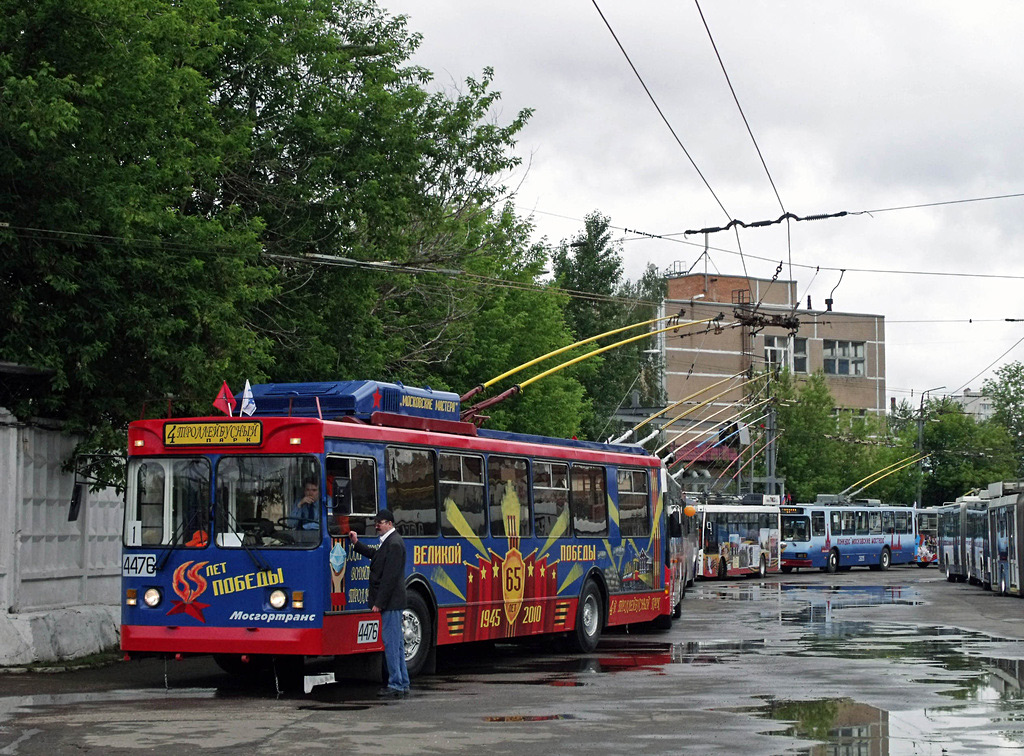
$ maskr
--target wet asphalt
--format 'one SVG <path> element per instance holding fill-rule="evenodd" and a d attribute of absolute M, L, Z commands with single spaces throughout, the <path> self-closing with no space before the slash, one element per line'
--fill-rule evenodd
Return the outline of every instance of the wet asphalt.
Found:
<path fill-rule="evenodd" d="M 416 680 L 411 697 L 393 702 L 376 699 L 377 681 L 347 664 L 308 664 L 309 677 L 333 671 L 338 682 L 314 686 L 308 694 L 272 678 L 253 682 L 227 677 L 207 658 L 118 662 L 98 668 L 49 673 L 0 674 L 0 755 L 177 753 L 272 754 L 340 753 L 347 754 L 715 754 L 1024 754 L 1024 599 L 998 597 L 971 585 L 947 583 L 937 571 L 910 566 L 879 573 L 860 569 L 828 576 L 817 572 L 697 583 L 684 598 L 682 617 L 665 633 L 633 628 L 606 633 L 594 655 L 571 654 L 556 638 L 516 645 L 461 647 L 439 655 L 439 673 Z"/>

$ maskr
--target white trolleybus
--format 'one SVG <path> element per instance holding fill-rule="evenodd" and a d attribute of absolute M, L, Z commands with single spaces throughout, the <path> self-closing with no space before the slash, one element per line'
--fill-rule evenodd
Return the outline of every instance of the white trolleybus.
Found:
<path fill-rule="evenodd" d="M 780 571 L 780 495 L 748 494 L 741 497 L 713 497 L 696 506 L 699 535 L 697 575 L 703 578 L 722 578 L 730 576 L 757 575 L 761 577 Z"/>

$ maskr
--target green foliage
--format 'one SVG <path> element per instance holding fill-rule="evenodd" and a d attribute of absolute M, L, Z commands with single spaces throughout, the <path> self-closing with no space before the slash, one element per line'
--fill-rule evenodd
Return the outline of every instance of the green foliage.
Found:
<path fill-rule="evenodd" d="M 996 422 L 977 423 L 972 417 L 964 414 L 960 406 L 948 399 L 930 401 L 924 406 L 923 449 L 931 455 L 926 463 L 928 472 L 923 485 L 923 501 L 925 506 L 932 506 L 951 501 L 975 488 L 982 488 L 993 482 L 1013 478 L 1017 469 L 1012 440 L 1004 427 Z"/>
<path fill-rule="evenodd" d="M 515 218 L 504 179 L 519 162 L 510 149 L 530 114 L 524 110 L 502 126 L 491 120 L 499 95 L 491 89 L 492 71 L 466 80 L 463 92 L 427 92 L 430 73 L 406 63 L 420 41 L 404 24 L 365 0 L 89 0 L 73 5 L 43 0 L 34 4 L 6 2 L 0 25 L 0 217 L 0 335 L 0 359 L 53 370 L 50 392 L 12 408 L 20 416 L 42 415 L 64 419 L 68 430 L 87 434 L 86 449 L 123 450 L 125 423 L 174 394 L 176 412 L 207 414 L 221 381 L 298 380 L 374 377 L 462 390 L 570 338 L 562 312 L 564 297 L 496 288 L 451 270 L 536 285 L 544 256 L 526 245 L 529 227 Z M 550 381 L 495 415 L 495 422 L 538 432 L 574 433 L 586 404 L 580 384 L 567 376 Z"/>
<path fill-rule="evenodd" d="M 996 378 L 983 383 L 982 393 L 992 399 L 994 408 L 993 421 L 1006 429 L 1013 443 L 1017 464 L 1015 476 L 1024 476 L 1024 363 L 1015 361 L 1002 366 L 995 371 Z"/>
<path fill-rule="evenodd" d="M 212 114 L 208 85 L 201 73 L 225 40 L 215 4 L 198 0 L 170 3 L 153 0 L 94 0 L 73 4 L 43 0 L 37 4 L 6 3 L 0 26 L 0 219 L 10 226 L 0 231 L 0 355 L 6 360 L 53 370 L 50 390 L 11 409 L 20 416 L 41 415 L 64 418 L 69 431 L 88 434 L 87 448 L 124 449 L 120 433 L 147 401 L 163 403 L 165 393 L 175 393 L 180 408 L 207 408 L 222 375 L 259 375 L 270 362 L 268 342 L 246 326 L 245 313 L 272 296 L 272 277 L 256 264 L 260 224 L 226 207 L 212 217 L 199 217 L 187 211 L 192 198 L 218 184 L 226 139 Z"/>
<path fill-rule="evenodd" d="M 779 435 L 777 461 L 778 474 L 786 477 L 786 488 L 796 501 L 813 501 L 819 493 L 836 494 L 851 488 L 850 494 L 859 498 L 877 498 L 889 503 L 908 503 L 913 501 L 916 483 L 916 468 L 912 466 L 899 469 L 902 462 L 915 455 L 911 439 L 889 436 L 881 419 L 836 411 L 824 374 L 820 370 L 798 385 L 788 371 L 783 371 L 774 388 L 775 396 L 779 399 L 778 418 Z"/>
<path fill-rule="evenodd" d="M 611 242 L 610 219 L 594 211 L 586 217 L 584 229 L 570 242 L 563 241 L 553 252 L 552 265 L 556 286 L 569 291 L 572 298 L 566 308 L 567 321 L 576 340 L 583 340 L 622 327 L 655 318 L 658 303 L 665 295 L 664 280 L 653 266 L 649 266 L 638 282 L 622 281 L 621 245 Z M 581 364 L 576 374 L 593 403 L 593 410 L 582 418 L 581 433 L 586 439 L 601 440 L 608 436 L 611 417 L 634 389 L 639 392 L 641 405 L 652 406 L 663 401 L 659 376 L 660 364 L 644 352 L 655 344 L 651 339 L 641 339 L 608 351 Z M 585 345 L 590 351 L 641 334 L 640 329 L 608 337 L 596 345 Z"/>

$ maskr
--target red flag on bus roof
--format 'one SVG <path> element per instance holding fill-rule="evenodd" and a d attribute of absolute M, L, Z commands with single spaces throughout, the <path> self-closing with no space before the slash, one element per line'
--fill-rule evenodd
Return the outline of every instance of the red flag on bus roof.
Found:
<path fill-rule="evenodd" d="M 216 398 L 212 405 L 229 416 L 232 416 L 232 412 L 236 404 L 233 394 L 225 381 Z"/>

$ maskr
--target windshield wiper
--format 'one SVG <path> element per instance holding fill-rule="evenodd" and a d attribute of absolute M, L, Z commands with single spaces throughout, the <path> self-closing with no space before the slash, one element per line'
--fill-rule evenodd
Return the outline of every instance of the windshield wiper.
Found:
<path fill-rule="evenodd" d="M 269 572 L 273 569 L 271 564 L 265 560 L 262 554 L 257 552 L 245 543 L 245 537 L 247 534 L 240 528 L 238 520 L 229 510 L 224 510 L 229 520 L 234 520 L 233 525 L 236 533 L 241 533 L 240 544 L 241 548 L 247 553 L 259 571 Z"/>

